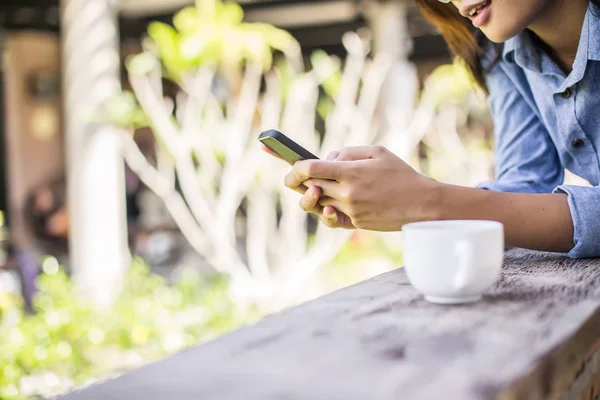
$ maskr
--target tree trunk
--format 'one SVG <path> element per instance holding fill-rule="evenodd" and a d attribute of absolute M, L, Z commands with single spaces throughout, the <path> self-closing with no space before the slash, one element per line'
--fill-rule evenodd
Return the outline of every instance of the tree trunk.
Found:
<path fill-rule="evenodd" d="M 412 49 L 412 41 L 408 29 L 407 15 L 409 6 L 408 0 L 381 0 L 375 1 L 365 0 L 369 26 L 373 34 L 374 50 L 376 54 L 385 53 L 393 57 L 394 63 L 388 76 L 381 95 L 381 108 L 385 113 L 384 130 L 391 127 L 405 129 L 411 121 L 419 87 L 418 77 L 416 68 L 408 59 Z"/>
<path fill-rule="evenodd" d="M 71 267 L 79 288 L 99 305 L 109 304 L 120 289 L 120 281 L 128 262 L 128 254 L 125 211 L 124 166 L 119 150 L 119 139 L 110 125 L 92 120 L 94 113 L 104 101 L 120 91 L 120 62 L 118 28 L 116 11 L 109 0 L 61 0 L 61 17 L 63 48 L 63 77 L 65 128 L 68 182 L 68 201 L 70 216 L 70 247 Z"/>

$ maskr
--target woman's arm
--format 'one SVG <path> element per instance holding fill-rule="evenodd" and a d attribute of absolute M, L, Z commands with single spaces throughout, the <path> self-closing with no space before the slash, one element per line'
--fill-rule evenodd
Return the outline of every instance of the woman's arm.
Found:
<path fill-rule="evenodd" d="M 418 173 L 390 151 L 380 146 L 344 148 L 337 161 L 305 161 L 297 163 L 285 180 L 286 186 L 294 188 L 303 183 L 309 187 L 318 187 L 322 195 L 321 199 L 313 201 L 323 206 L 331 206 L 348 217 L 354 226 L 361 229 L 380 231 L 399 231 L 406 223 L 433 220 L 479 219 L 500 221 L 505 225 L 506 242 L 514 246 L 556 252 L 569 252 L 573 247 L 574 228 L 568 201 L 568 196 L 564 194 L 538 194 L 506 193 L 444 184 L 436 182 Z"/>
<path fill-rule="evenodd" d="M 514 246 L 538 250 L 568 253 L 574 246 L 574 226 L 568 203 L 568 196 L 564 194 L 532 194 L 496 192 L 450 185 L 442 185 L 439 189 L 438 200 L 432 205 L 432 215 L 436 215 L 438 219 L 480 219 L 500 221 L 504 224 L 507 243 Z"/>

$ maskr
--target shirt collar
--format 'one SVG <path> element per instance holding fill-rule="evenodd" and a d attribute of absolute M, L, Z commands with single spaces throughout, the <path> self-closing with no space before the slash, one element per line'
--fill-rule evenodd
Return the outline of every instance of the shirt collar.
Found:
<path fill-rule="evenodd" d="M 589 19 L 588 26 L 589 31 L 588 46 L 588 60 L 600 61 L 600 5 L 597 5 L 590 1 L 590 6 L 588 12 Z"/>
<path fill-rule="evenodd" d="M 525 30 L 515 37 L 507 41 L 504 45 L 503 56 L 504 60 L 510 63 L 515 63 L 524 68 L 537 72 L 541 72 L 540 63 L 540 53 L 539 49 L 534 42 L 534 36 L 529 30 Z"/>
<path fill-rule="evenodd" d="M 590 1 L 582 29 L 582 32 L 578 49 L 572 72 L 561 86 L 568 87 L 579 81 L 583 78 L 586 68 L 588 60 L 600 61 L 600 7 Z M 513 62 L 523 68 L 539 73 L 557 73 L 558 67 L 553 68 L 542 56 L 538 46 L 536 45 L 534 36 L 529 30 L 525 30 L 515 37 L 504 43 L 503 58 L 506 62 Z"/>

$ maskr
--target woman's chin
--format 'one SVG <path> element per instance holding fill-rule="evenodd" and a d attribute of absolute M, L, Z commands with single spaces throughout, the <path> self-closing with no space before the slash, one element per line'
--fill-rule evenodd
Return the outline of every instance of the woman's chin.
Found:
<path fill-rule="evenodd" d="M 492 27 L 482 27 L 481 30 L 484 34 L 491 42 L 496 43 L 503 43 L 519 34 L 520 31 L 509 30 L 505 29 L 500 29 Z"/>

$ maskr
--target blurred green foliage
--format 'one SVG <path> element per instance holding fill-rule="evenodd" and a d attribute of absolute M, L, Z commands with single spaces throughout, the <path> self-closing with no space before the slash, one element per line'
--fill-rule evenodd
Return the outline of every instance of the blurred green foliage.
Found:
<path fill-rule="evenodd" d="M 135 260 L 126 277 L 122 294 L 110 308 L 98 309 L 77 292 L 69 277 L 52 260 L 44 263 L 44 272 L 39 278 L 39 292 L 35 298 L 35 314 L 25 314 L 18 301 L 5 296 L 0 299 L 0 399 L 38 398 L 64 391 L 93 379 L 99 379 L 153 360 L 221 334 L 258 318 L 256 310 L 239 310 L 227 297 L 227 282 L 224 278 L 205 279 L 194 269 L 184 270 L 175 284 L 170 284 L 163 278 L 151 273 L 143 261 Z"/>
<path fill-rule="evenodd" d="M 319 98 L 316 110 L 321 119 L 326 120 L 333 110 L 335 106 L 335 102 L 340 92 L 342 81 L 342 73 L 341 63 L 336 58 L 329 55 L 324 50 L 317 50 L 312 53 L 310 58 L 313 69 L 318 70 L 320 75 L 325 77 L 321 83 L 322 93 Z"/>
<path fill-rule="evenodd" d="M 423 100 L 436 106 L 449 103 L 455 104 L 463 102 L 469 96 L 480 91 L 472 75 L 461 60 L 457 58 L 453 63 L 440 65 L 435 69 L 427 79 L 422 94 L 424 96 Z M 485 96 L 481 96 L 482 102 Z"/>
<path fill-rule="evenodd" d="M 183 9 L 174 16 L 172 25 L 158 22 L 151 23 L 148 28 L 149 41 L 146 41 L 146 51 L 129 58 L 126 64 L 127 69 L 131 74 L 144 75 L 161 67 L 164 77 L 178 84 L 182 77 L 194 73 L 203 66 L 214 66 L 221 70 L 221 77 L 229 77 L 231 72 L 238 74 L 243 71 L 244 63 L 250 61 L 263 67 L 264 71 L 271 70 L 277 73 L 280 79 L 283 99 L 287 99 L 293 84 L 302 75 L 285 56 L 274 59 L 274 53 L 278 51 L 283 53 L 301 51 L 298 42 L 286 31 L 264 23 L 251 23 L 243 22 L 243 9 L 235 2 L 224 3 L 220 0 L 196 0 L 196 6 Z M 317 109 L 319 115 L 324 121 L 333 108 L 341 86 L 342 72 L 340 61 L 321 50 L 317 50 L 312 53 L 310 60 L 313 70 L 318 70 L 318 74 L 322 79 L 321 85 L 322 91 Z M 150 126 L 149 120 L 140 106 L 134 94 L 128 91 L 124 91 L 109 100 L 103 110 L 102 118 L 118 126 L 133 129 Z"/>
<path fill-rule="evenodd" d="M 134 94 L 130 91 L 123 91 L 113 96 L 105 102 L 100 118 L 107 120 L 116 126 L 136 129 L 150 126 L 150 122 L 146 114 L 140 106 Z"/>
<path fill-rule="evenodd" d="M 160 22 L 154 22 L 149 25 L 148 34 L 153 39 L 168 76 L 176 81 L 187 72 L 196 70 L 200 65 L 214 64 L 226 69 L 238 69 L 244 61 L 250 61 L 262 66 L 265 70 L 271 67 L 273 60 L 273 50 L 285 52 L 298 45 L 294 38 L 287 32 L 268 24 L 243 22 L 244 12 L 240 5 L 234 2 L 225 3 L 220 0 L 197 0 L 195 7 L 188 7 L 177 13 L 173 19 L 173 26 Z"/>

